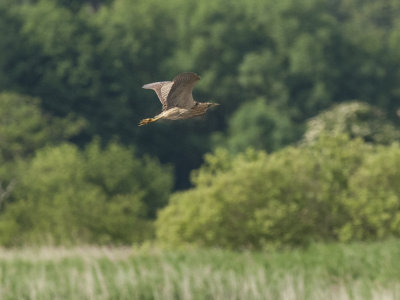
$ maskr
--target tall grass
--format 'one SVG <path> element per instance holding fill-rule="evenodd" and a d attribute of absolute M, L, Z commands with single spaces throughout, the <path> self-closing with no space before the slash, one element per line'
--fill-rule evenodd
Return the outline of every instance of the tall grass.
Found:
<path fill-rule="evenodd" d="M 0 249 L 0 299 L 166 299 L 345 299 L 400 299 L 400 241 L 394 240 L 380 243 L 341 245 L 315 245 L 305 250 L 261 253 L 243 252 L 239 253 L 215 249 L 211 250 L 133 250 L 129 248 L 119 248 L 83 247 L 70 249 L 64 248 L 44 248 Z"/>

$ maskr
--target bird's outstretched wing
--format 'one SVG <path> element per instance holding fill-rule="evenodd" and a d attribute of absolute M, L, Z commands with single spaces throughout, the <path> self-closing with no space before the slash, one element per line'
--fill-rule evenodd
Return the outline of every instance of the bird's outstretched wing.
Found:
<path fill-rule="evenodd" d="M 163 107 L 163 111 L 167 109 L 167 98 L 172 86 L 173 86 L 174 82 L 172 81 L 162 81 L 164 82 L 160 82 L 150 83 L 145 85 L 141 88 L 148 89 L 153 89 L 156 93 Z"/>
<path fill-rule="evenodd" d="M 195 84 L 200 78 L 197 74 L 191 72 L 187 72 L 177 75 L 173 80 L 173 84 L 167 96 L 166 101 L 167 109 L 174 107 L 186 108 L 190 108 L 196 104 L 192 96 L 192 91 Z"/>

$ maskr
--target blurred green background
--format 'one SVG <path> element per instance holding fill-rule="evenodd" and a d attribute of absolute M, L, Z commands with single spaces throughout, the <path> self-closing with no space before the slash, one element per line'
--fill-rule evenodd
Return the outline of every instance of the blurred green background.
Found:
<path fill-rule="evenodd" d="M 303 0 L 194 1 L 180 0 L 106 0 L 68 1 L 1 0 L 0 5 L 0 246 L 101 244 L 126 245 L 154 241 L 160 245 L 178 247 L 189 245 L 237 249 L 262 249 L 303 246 L 315 242 L 380 240 L 400 236 L 400 119 L 397 113 L 400 105 L 400 0 Z M 158 113 L 161 106 L 155 94 L 140 88 L 145 83 L 167 80 L 184 71 L 193 71 L 202 76 L 193 93 L 197 101 L 217 101 L 221 106 L 199 119 L 171 122 L 160 122 L 144 127 L 137 127 L 138 120 Z"/>

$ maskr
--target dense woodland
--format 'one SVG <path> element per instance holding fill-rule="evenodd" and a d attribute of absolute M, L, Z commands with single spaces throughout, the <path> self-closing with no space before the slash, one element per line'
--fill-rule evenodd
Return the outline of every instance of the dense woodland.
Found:
<path fill-rule="evenodd" d="M 304 245 L 312 241 L 341 241 L 378 239 L 400 235 L 400 0 L 293 0 L 205 1 L 119 0 L 66 1 L 62 0 L 0 0 L 0 244 L 6 246 L 47 243 L 62 244 L 90 243 L 99 244 L 129 244 L 156 239 L 160 244 L 176 246 L 191 244 L 232 248 L 261 248 Z M 172 122 L 164 121 L 142 127 L 137 126 L 140 119 L 157 114 L 162 107 L 154 93 L 140 88 L 145 83 L 167 80 L 184 71 L 194 71 L 202 77 L 194 89 L 194 99 L 222 104 L 199 119 Z"/>

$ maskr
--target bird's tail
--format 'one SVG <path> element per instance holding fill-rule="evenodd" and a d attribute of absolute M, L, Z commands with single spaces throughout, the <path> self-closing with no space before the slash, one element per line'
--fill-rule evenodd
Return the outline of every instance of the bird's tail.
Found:
<path fill-rule="evenodd" d="M 157 121 L 159 119 L 153 118 L 145 118 L 147 119 L 142 119 L 139 123 L 138 125 L 141 126 L 146 125 L 153 122 Z"/>

